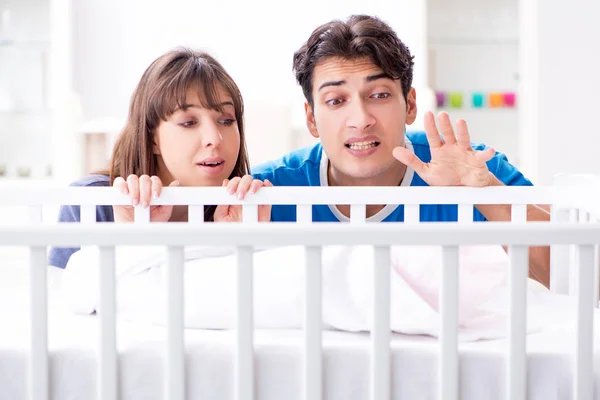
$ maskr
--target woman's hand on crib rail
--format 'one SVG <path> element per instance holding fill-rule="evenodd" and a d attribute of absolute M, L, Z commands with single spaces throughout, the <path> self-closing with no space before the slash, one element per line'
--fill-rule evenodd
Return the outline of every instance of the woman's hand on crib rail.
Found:
<path fill-rule="evenodd" d="M 248 193 L 252 194 L 257 192 L 263 187 L 272 187 L 273 185 L 269 180 L 262 181 L 254 178 L 250 175 L 245 175 L 243 178 L 237 177 L 224 180 L 223 185 L 229 193 L 242 201 Z M 242 206 L 238 205 L 219 205 L 216 209 L 214 215 L 215 222 L 242 222 Z M 258 205 L 258 222 L 269 222 L 271 214 L 271 205 Z"/>
<path fill-rule="evenodd" d="M 403 147 L 398 147 L 393 150 L 394 157 L 404 164 L 410 167 L 430 186 L 466 186 L 475 187 L 488 186 L 492 180 L 492 175 L 486 164 L 496 153 L 491 147 L 483 151 L 476 151 L 471 148 L 470 136 L 465 120 L 459 120 L 456 125 L 456 135 L 447 113 L 443 112 L 437 115 L 442 136 L 438 132 L 434 115 L 429 111 L 425 116 L 425 130 L 431 153 L 431 159 L 429 163 L 422 162 L 414 153 Z"/>
<path fill-rule="evenodd" d="M 135 175 L 129 175 L 126 180 L 121 177 L 117 177 L 112 186 L 125 195 L 129 195 L 133 206 L 140 204 L 145 208 L 149 206 L 152 199 L 158 198 L 162 191 L 163 185 L 161 180 L 156 176 L 141 175 L 139 178 Z M 150 220 L 153 222 L 168 222 L 173 212 L 173 206 L 164 205 L 150 207 Z M 115 222 L 134 222 L 134 209 L 130 206 L 113 206 L 113 209 Z M 170 183 L 169 187 L 174 187 L 179 186 L 179 181 L 174 181 Z"/>

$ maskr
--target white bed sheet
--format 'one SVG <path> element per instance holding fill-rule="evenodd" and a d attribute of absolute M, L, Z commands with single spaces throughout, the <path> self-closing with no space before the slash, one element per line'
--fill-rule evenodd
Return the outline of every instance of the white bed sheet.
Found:
<path fill-rule="evenodd" d="M 546 310 L 548 323 L 542 332 L 528 336 L 527 344 L 529 364 L 529 399 L 570 399 L 572 390 L 572 356 L 575 346 L 575 324 L 572 299 L 553 295 L 548 297 Z M 91 399 L 95 397 L 96 380 L 95 361 L 98 338 L 97 318 L 93 316 L 70 316 L 50 315 L 49 342 L 51 358 L 51 399 Z M 122 399 L 162 399 L 164 328 L 119 321 L 117 341 L 120 358 L 120 388 Z M 233 399 L 234 369 L 234 331 L 202 330 L 186 330 L 187 374 L 187 394 L 189 399 Z M 260 330 L 255 333 L 257 399 L 300 399 L 302 394 L 302 332 L 298 330 Z M 369 391 L 369 360 L 370 344 L 368 334 L 328 331 L 323 335 L 324 355 L 324 399 L 367 399 Z M 392 338 L 393 392 L 395 399 L 436 399 L 438 342 L 430 337 L 397 335 Z M 460 375 L 461 399 L 505 399 L 505 339 L 465 343 L 460 344 Z M 25 398 L 27 379 L 26 370 L 29 339 L 27 313 L 23 310 L 4 308 L 0 316 L 0 399 L 20 400 Z M 600 318 L 596 311 L 595 362 L 598 370 L 600 359 L 600 334 L 597 326 Z M 595 373 L 596 386 L 600 388 L 600 375 Z"/>

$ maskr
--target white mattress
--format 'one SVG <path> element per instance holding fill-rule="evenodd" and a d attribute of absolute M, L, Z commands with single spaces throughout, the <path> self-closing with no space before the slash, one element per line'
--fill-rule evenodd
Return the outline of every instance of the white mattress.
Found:
<path fill-rule="evenodd" d="M 53 399 L 92 399 L 95 395 L 95 351 L 98 340 L 97 318 L 51 315 L 49 339 L 51 358 L 51 387 Z M 548 315 L 554 318 L 541 332 L 528 337 L 529 379 L 529 399 L 551 400 L 571 398 L 572 372 L 572 355 L 575 347 L 574 318 L 567 313 L 572 303 L 564 297 L 553 297 L 548 305 Z M 233 399 L 234 365 L 234 331 L 187 330 L 185 334 L 187 357 L 187 394 L 190 399 Z M 162 395 L 162 375 L 163 328 L 119 321 L 118 346 L 120 357 L 120 391 L 123 399 L 160 399 Z M 256 332 L 256 399 L 301 399 L 302 331 L 261 330 Z M 367 399 L 369 391 L 369 334 L 326 331 L 324 335 L 324 391 L 326 399 Z M 391 345 L 393 360 L 393 392 L 396 399 L 436 399 L 438 341 L 427 337 L 394 335 Z M 460 383 L 462 399 L 504 399 L 505 381 L 505 339 L 460 344 Z M 0 399 L 25 399 L 27 382 L 28 332 L 27 312 L 23 310 L 9 309 L 4 302 L 0 318 Z M 600 360 L 599 353 L 600 331 L 596 328 L 596 365 Z M 600 377 L 596 374 L 596 385 L 600 385 Z"/>

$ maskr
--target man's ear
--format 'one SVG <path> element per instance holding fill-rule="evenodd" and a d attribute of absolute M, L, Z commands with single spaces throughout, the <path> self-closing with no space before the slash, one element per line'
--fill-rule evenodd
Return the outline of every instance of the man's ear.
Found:
<path fill-rule="evenodd" d="M 310 104 L 306 103 L 305 104 L 305 109 L 306 121 L 307 127 L 312 136 L 316 138 L 319 138 L 319 134 L 317 128 L 315 120 L 313 108 Z"/>
<path fill-rule="evenodd" d="M 406 101 L 407 108 L 406 115 L 406 124 L 410 125 L 416 120 L 417 114 L 416 92 L 414 88 L 411 88 L 408 93 Z"/>

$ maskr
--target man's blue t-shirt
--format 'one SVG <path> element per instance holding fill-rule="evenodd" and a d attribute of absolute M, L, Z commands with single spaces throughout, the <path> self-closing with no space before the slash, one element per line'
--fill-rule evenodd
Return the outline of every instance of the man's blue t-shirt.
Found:
<path fill-rule="evenodd" d="M 328 160 L 320 143 L 314 146 L 294 151 L 275 161 L 264 163 L 253 168 L 252 173 L 255 178 L 262 180 L 268 179 L 275 186 L 328 186 L 327 178 Z M 509 162 L 503 153 L 497 153 L 487 164 L 489 169 L 500 181 L 509 186 L 528 186 L 533 185 Z M 420 222 L 447 221 L 458 221 L 458 207 L 454 205 L 420 205 Z M 408 149 L 413 151 L 420 160 L 426 163 L 431 160 L 429 143 L 424 132 L 406 132 L 406 145 Z M 313 222 L 328 222 L 349 221 L 334 205 L 314 205 L 312 209 Z M 402 222 L 404 218 L 404 205 L 388 205 L 367 220 L 371 222 Z M 296 220 L 296 207 L 291 205 L 277 205 L 272 208 L 272 221 L 279 222 L 292 222 Z M 412 169 L 408 168 L 400 186 L 429 186 Z M 478 210 L 474 209 L 474 221 L 485 221 L 484 217 Z M 482 144 L 472 144 L 473 150 L 486 150 L 486 146 Z"/>

